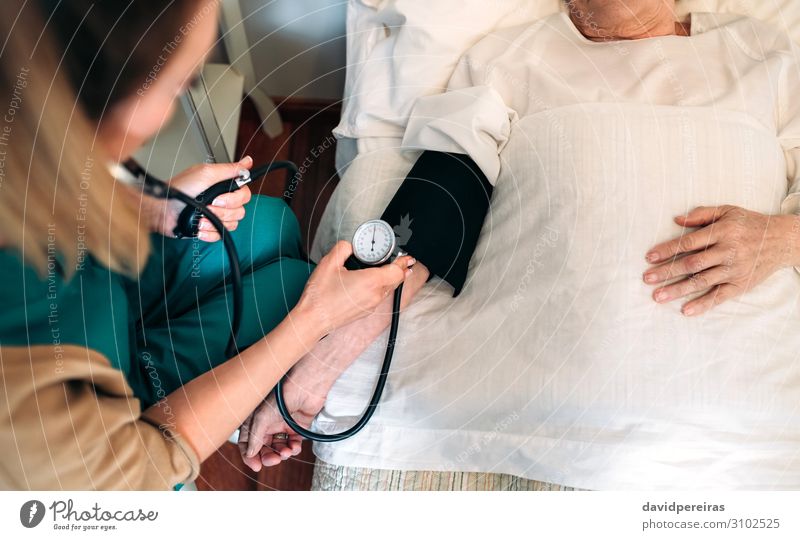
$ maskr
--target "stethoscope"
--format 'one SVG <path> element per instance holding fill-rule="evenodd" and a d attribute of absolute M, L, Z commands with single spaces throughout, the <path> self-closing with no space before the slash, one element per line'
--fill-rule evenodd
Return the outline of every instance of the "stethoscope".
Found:
<path fill-rule="evenodd" d="M 326 434 L 313 432 L 300 426 L 291 416 L 284 401 L 283 386 L 286 376 L 279 381 L 275 388 L 276 405 L 282 417 L 289 427 L 304 438 L 320 442 L 334 442 L 343 440 L 353 436 L 366 426 L 373 415 L 380 401 L 386 384 L 395 346 L 399 322 L 403 284 L 401 283 L 394 291 L 391 321 L 384 359 L 373 395 L 363 415 L 351 428 L 336 434 Z M 406 254 L 397 248 L 394 230 L 390 224 L 380 219 L 374 219 L 363 223 L 355 231 L 352 242 L 354 258 L 363 266 L 380 266 Z"/>
<path fill-rule="evenodd" d="M 158 199 L 175 199 L 187 204 L 179 215 L 173 232 L 177 238 L 193 238 L 198 236 L 200 217 L 206 217 L 220 235 L 230 263 L 230 278 L 233 300 L 233 312 L 231 326 L 231 334 L 226 351 L 228 357 L 234 357 L 238 351 L 236 341 L 241 323 L 243 304 L 243 294 L 241 270 L 237 251 L 232 239 L 222 222 L 207 207 L 217 196 L 235 191 L 275 170 L 284 169 L 288 170 L 284 200 L 291 203 L 291 189 L 298 173 L 296 165 L 289 161 L 278 161 L 256 167 L 249 171 L 244 169 L 236 177 L 222 181 L 194 197 L 172 188 L 166 183 L 154 177 L 134 162 L 112 166 L 112 173 L 119 179 L 142 184 L 145 193 Z M 337 442 L 351 437 L 363 429 L 372 417 L 382 397 L 392 360 L 398 331 L 403 283 L 394 290 L 392 316 L 384 358 L 374 392 L 363 415 L 351 428 L 336 434 L 317 433 L 302 427 L 293 419 L 285 404 L 283 385 L 287 376 L 281 378 L 274 389 L 277 407 L 286 424 L 299 435 L 307 439 L 320 442 Z M 351 269 L 384 265 L 405 254 L 397 246 L 395 233 L 391 225 L 379 218 L 363 222 L 355 231 L 352 242 L 354 258 L 346 265 Z"/>

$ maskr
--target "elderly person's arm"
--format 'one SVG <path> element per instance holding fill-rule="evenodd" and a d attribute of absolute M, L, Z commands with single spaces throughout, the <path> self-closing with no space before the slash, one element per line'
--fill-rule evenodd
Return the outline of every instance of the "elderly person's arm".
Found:
<path fill-rule="evenodd" d="M 403 306 L 407 304 L 430 276 L 436 275 L 452 287 L 455 297 L 466 284 L 468 267 L 487 213 L 494 184 L 500 172 L 500 154 L 507 141 L 516 112 L 508 107 L 503 97 L 483 80 L 485 59 L 476 62 L 467 55 L 455 70 L 448 93 L 423 97 L 417 101 L 411 114 L 403 141 L 403 148 L 424 150 L 383 213 L 382 218 L 394 226 L 400 247 L 418 260 L 414 272 L 403 288 Z M 291 414 L 301 425 L 308 426 L 324 405 L 328 392 L 338 377 L 390 324 L 391 302 L 387 300 L 381 310 L 329 336 L 294 367 L 283 391 Z M 272 393 L 241 427 L 239 445 L 244 463 L 254 470 L 277 464 L 299 451 L 300 438 L 289 429 L 277 411 Z M 290 440 L 274 439 L 273 434 L 290 433 Z"/>
<path fill-rule="evenodd" d="M 674 221 L 680 226 L 699 229 L 652 248 L 646 255 L 647 262 L 656 265 L 645 272 L 643 281 L 656 287 L 652 295 L 656 302 L 666 303 L 705 291 L 702 295 L 685 303 L 681 312 L 687 316 L 700 315 L 727 300 L 747 292 L 781 269 L 788 267 L 800 268 L 800 48 L 791 45 L 791 51 L 787 51 L 787 67 L 780 82 L 778 112 L 778 137 L 786 156 L 788 193 L 781 206 L 781 215 L 767 215 L 734 206 L 706 207 L 697 208 L 685 216 L 677 216 Z M 663 283 L 674 278 L 682 278 L 668 285 Z"/>

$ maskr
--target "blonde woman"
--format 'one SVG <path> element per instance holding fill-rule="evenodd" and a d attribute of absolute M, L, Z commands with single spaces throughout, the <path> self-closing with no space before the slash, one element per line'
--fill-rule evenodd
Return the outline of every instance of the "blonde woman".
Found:
<path fill-rule="evenodd" d="M 212 206 L 239 246 L 244 274 L 245 306 L 239 356 L 227 359 L 223 355 L 230 329 L 223 250 L 218 236 L 203 222 L 200 243 L 169 238 L 180 206 L 147 198 L 111 176 L 107 164 L 123 162 L 170 117 L 176 98 L 190 82 L 215 38 L 217 1 L 177 0 L 155 10 L 150 2 L 26 2 L 10 0 L 0 5 L 3 40 L 1 72 L 7 100 L 0 131 L 0 306 L 0 449 L 5 457 L 0 473 L 0 489 L 163 489 L 194 479 L 200 463 L 225 441 L 285 373 L 326 334 L 373 311 L 407 275 L 410 258 L 402 258 L 387 267 L 351 272 L 342 267 L 352 248 L 342 241 L 315 269 L 301 257 L 298 227 L 287 208 L 277 200 L 252 196 L 247 189 L 218 198 Z M 195 167 L 173 179 L 171 185 L 193 195 L 253 164 L 248 158 L 238 163 Z M 284 459 L 300 450 L 293 440 L 274 445 L 273 451 Z"/>

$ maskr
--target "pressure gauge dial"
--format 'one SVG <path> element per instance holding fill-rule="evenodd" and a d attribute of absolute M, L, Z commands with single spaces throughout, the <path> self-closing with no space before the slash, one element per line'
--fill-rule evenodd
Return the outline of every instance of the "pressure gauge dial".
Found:
<path fill-rule="evenodd" d="M 373 266 L 382 264 L 388 261 L 391 257 L 395 250 L 396 242 L 394 231 L 390 224 L 382 220 L 377 219 L 368 221 L 359 226 L 354 235 L 352 243 L 354 256 L 362 263 Z"/>

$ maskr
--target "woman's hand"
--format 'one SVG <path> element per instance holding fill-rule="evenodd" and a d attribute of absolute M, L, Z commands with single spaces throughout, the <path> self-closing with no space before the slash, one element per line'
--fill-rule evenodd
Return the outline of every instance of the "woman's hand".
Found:
<path fill-rule="evenodd" d="M 684 227 L 701 227 L 695 231 L 654 247 L 646 255 L 647 262 L 658 265 L 644 272 L 644 282 L 658 286 L 652 295 L 656 302 L 664 303 L 703 291 L 707 293 L 686 303 L 681 310 L 685 316 L 699 315 L 727 300 L 750 290 L 781 268 L 798 265 L 798 241 L 800 237 L 800 217 L 792 215 L 766 215 L 733 206 L 698 207 L 685 216 L 676 217 L 674 222 Z M 666 285 L 662 283 L 676 278 L 676 282 Z"/>
<path fill-rule="evenodd" d="M 344 328 L 351 323 L 360 324 L 362 318 L 368 315 L 378 315 L 377 308 L 389 300 L 389 296 L 412 272 L 411 266 L 416 262 L 411 256 L 399 257 L 389 265 L 350 272 L 343 266 L 353 251 L 350 242 L 340 241 L 321 261 L 309 279 L 299 302 L 289 316 L 298 332 L 331 334 L 309 353 L 314 358 L 321 348 L 337 356 L 350 358 L 353 349 L 352 326 Z M 291 430 L 277 411 L 274 395 L 270 394 L 242 425 L 238 441 L 244 463 L 256 472 L 263 466 L 271 466 L 300 453 L 302 438 Z M 287 407 L 295 421 L 307 428 L 323 405 L 329 389 L 341 371 L 334 362 L 326 363 L 321 371 L 314 362 L 301 360 L 292 371 L 284 387 Z M 287 433 L 289 439 L 275 439 L 274 434 Z M 367 326 L 379 324 L 368 319 Z M 344 331 L 333 335 L 338 328 Z"/>
<path fill-rule="evenodd" d="M 322 410 L 330 390 L 342 372 L 372 344 L 390 324 L 394 306 L 391 296 L 386 298 L 372 314 L 337 329 L 320 342 L 293 367 L 283 386 L 285 403 L 293 419 L 307 429 L 316 415 Z M 262 467 L 269 467 L 298 454 L 301 450 L 302 438 L 292 431 L 284 421 L 277 409 L 273 392 L 248 418 L 240 428 L 239 447 L 244 463 L 257 473 Z M 429 275 L 427 268 L 420 263 L 415 263 L 413 274 L 405 280 L 401 304 L 401 310 L 405 308 L 423 287 Z M 288 433 L 288 439 L 275 439 L 274 434 Z"/>
<path fill-rule="evenodd" d="M 324 335 L 359 318 L 371 314 L 384 299 L 398 287 L 411 272 L 415 260 L 409 256 L 399 257 L 390 264 L 379 267 L 353 271 L 348 270 L 343 266 L 352 252 L 352 245 L 346 241 L 340 241 L 333 248 L 320 262 L 310 277 L 298 303 L 290 315 L 293 320 L 309 322 Z"/>
<path fill-rule="evenodd" d="M 182 172 L 170 180 L 170 186 L 194 197 L 221 181 L 238 176 L 243 169 L 250 169 L 253 164 L 252 158 L 248 156 L 238 162 L 219 164 L 198 164 Z M 238 227 L 238 223 L 245 215 L 244 205 L 250 201 L 252 195 L 248 185 L 236 191 L 218 196 L 208 208 L 223 222 L 227 230 L 232 231 Z M 161 200 L 147 197 L 149 219 L 152 230 L 168 237 L 173 237 L 178 216 L 185 206 L 182 202 L 174 200 Z M 203 241 L 214 242 L 220 239 L 220 235 L 206 217 L 200 219 L 198 238 Z"/>

